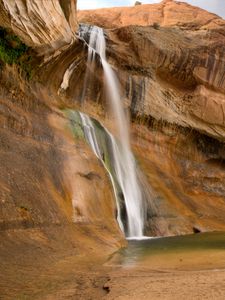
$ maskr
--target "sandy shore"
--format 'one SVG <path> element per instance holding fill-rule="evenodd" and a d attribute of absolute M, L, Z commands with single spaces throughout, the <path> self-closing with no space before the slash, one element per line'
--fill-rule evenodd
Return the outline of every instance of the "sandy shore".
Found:
<path fill-rule="evenodd" d="M 80 249 L 66 247 L 61 243 L 62 249 L 54 247 L 40 248 L 31 246 L 22 248 L 18 252 L 18 243 L 11 244 L 8 242 L 4 249 L 0 247 L 1 252 L 0 269 L 0 300 L 7 300 L 37 300 L 62 300 L 66 299 L 81 300 L 116 299 L 127 300 L 182 299 L 225 299 L 225 252 L 223 248 L 223 237 L 217 249 L 179 249 L 173 252 L 166 249 L 165 253 L 152 252 L 152 248 L 139 257 L 133 251 L 140 250 L 135 248 L 131 252 L 132 256 L 127 255 L 127 247 L 113 255 L 105 254 L 97 255 L 92 252 L 81 251 Z"/>
<path fill-rule="evenodd" d="M 1 280 L 4 288 L 1 287 L 1 291 L 0 299 L 14 299 L 23 300 L 27 299 L 50 300 L 56 300 L 71 299 L 76 300 L 119 299 L 123 300 L 160 299 L 211 299 L 224 299 L 225 295 L 225 269 L 185 271 L 173 270 L 133 269 L 125 269 L 109 267 L 87 263 L 81 264 L 75 257 L 68 257 L 55 263 L 38 269 L 30 269 L 26 268 L 21 272 L 10 273 L 10 281 L 5 276 L 5 282 Z"/>
<path fill-rule="evenodd" d="M 109 293 L 105 299 L 137 300 L 148 299 L 166 299 L 170 300 L 179 299 L 225 299 L 225 270 L 195 271 L 173 271 L 169 272 L 163 271 L 159 272 L 150 270 L 146 272 L 120 272 L 111 274 L 111 278 L 108 283 Z"/>

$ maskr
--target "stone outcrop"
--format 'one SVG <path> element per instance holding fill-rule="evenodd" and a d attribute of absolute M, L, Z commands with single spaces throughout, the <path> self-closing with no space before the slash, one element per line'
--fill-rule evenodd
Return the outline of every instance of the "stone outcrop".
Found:
<path fill-rule="evenodd" d="M 77 28 L 76 13 L 76 0 L 24 0 L 16 0 L 14 1 L 0 0 L 0 26 L 6 27 L 11 29 L 28 45 L 32 47 L 42 54 L 45 54 L 49 52 L 54 52 L 58 49 L 74 41 L 74 34 Z"/>

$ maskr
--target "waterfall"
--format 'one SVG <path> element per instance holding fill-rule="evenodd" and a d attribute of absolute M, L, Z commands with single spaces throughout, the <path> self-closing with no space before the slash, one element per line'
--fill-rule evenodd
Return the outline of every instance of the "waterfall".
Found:
<path fill-rule="evenodd" d="M 111 135 L 111 139 L 115 174 L 123 195 L 126 211 L 127 222 L 126 227 L 126 235 L 129 237 L 143 237 L 144 221 L 144 215 L 142 202 L 142 195 L 137 176 L 135 160 L 131 151 L 129 135 L 129 127 L 127 118 L 123 106 L 120 91 L 119 83 L 116 75 L 112 68 L 106 59 L 106 42 L 103 29 L 95 26 L 92 27 L 88 26 L 80 31 L 80 35 L 88 44 L 88 54 L 87 69 L 93 69 L 96 57 L 96 56 L 100 57 L 104 73 L 106 91 L 108 100 L 111 106 L 118 133 L 119 145 Z M 101 154 L 98 149 L 97 142 L 93 134 L 93 129 L 89 120 L 82 115 L 81 116 L 85 130 L 85 136 L 96 155 L 100 158 Z M 122 226 L 122 218 L 118 209 L 118 221 L 122 230 L 124 231 L 124 226 Z M 87 40 L 87 35 L 89 38 L 88 43 Z"/>
<path fill-rule="evenodd" d="M 116 199 L 117 209 L 117 220 L 120 227 L 123 232 L 125 232 L 124 226 L 122 220 L 121 211 L 120 206 L 119 191 L 117 187 L 116 176 L 113 175 L 113 173 L 118 173 L 118 167 L 120 167 L 120 163 L 117 162 L 118 157 L 120 157 L 116 154 L 119 153 L 118 147 L 115 141 L 113 136 L 108 132 L 107 132 L 112 151 L 111 160 L 111 161 L 115 162 L 115 164 L 113 163 L 110 167 L 110 163 L 105 161 L 105 153 L 101 142 L 97 135 L 95 127 L 90 117 L 84 114 L 79 112 L 85 137 L 87 141 L 90 145 L 92 149 L 96 156 L 100 159 L 108 173 L 110 177 L 113 187 L 114 194 Z M 115 166 L 115 170 L 111 171 L 113 166 Z M 109 150 L 105 151 L 109 153 Z"/>

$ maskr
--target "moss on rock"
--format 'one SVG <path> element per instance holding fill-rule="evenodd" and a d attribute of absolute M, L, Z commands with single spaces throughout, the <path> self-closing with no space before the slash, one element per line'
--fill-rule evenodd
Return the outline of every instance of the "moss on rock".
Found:
<path fill-rule="evenodd" d="M 6 64 L 11 65 L 15 64 L 16 65 L 20 68 L 23 74 L 25 75 L 26 79 L 31 79 L 34 73 L 34 66 L 37 59 L 36 53 L 29 47 L 22 42 L 19 37 L 14 34 L 13 32 L 6 29 L 2 27 L 0 27 L 0 65 L 3 66 Z"/>

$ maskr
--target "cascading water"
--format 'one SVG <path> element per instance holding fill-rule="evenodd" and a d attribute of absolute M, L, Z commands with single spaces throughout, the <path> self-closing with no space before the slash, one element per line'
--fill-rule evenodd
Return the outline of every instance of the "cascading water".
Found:
<path fill-rule="evenodd" d="M 91 27 L 90 26 L 85 29 L 80 31 L 80 36 L 85 40 L 87 39 L 87 35 L 89 36 L 88 49 L 88 69 L 92 69 L 95 62 L 96 56 L 99 56 L 103 67 L 107 94 L 113 113 L 116 123 L 119 141 L 119 146 L 112 137 L 111 139 L 114 164 L 114 169 L 118 183 L 122 192 L 125 204 L 127 221 L 126 228 L 126 235 L 129 237 L 143 237 L 144 221 L 144 214 L 142 202 L 142 194 L 137 177 L 135 161 L 130 148 L 129 131 L 128 121 L 121 100 L 119 83 L 115 74 L 112 68 L 106 59 L 106 43 L 103 29 L 95 26 Z M 85 135 L 96 155 L 100 158 L 101 156 L 98 150 L 96 140 L 93 135 L 93 129 L 89 121 L 82 114 L 81 117 L 85 131 Z M 122 219 L 118 208 L 118 221 L 122 230 L 124 230 L 124 226 L 122 226 Z"/>
<path fill-rule="evenodd" d="M 100 159 L 108 173 L 110 177 L 112 183 L 117 205 L 117 220 L 120 227 L 123 232 L 125 231 L 124 226 L 122 220 L 120 205 L 119 193 L 117 179 L 116 181 L 117 176 L 113 175 L 118 173 L 118 168 L 120 165 L 120 163 L 116 163 L 118 157 L 117 153 L 119 152 L 118 149 L 117 145 L 113 136 L 108 132 L 107 131 L 107 136 L 109 140 L 110 148 L 111 149 L 113 150 L 111 156 L 110 154 L 111 158 L 110 160 L 114 162 L 110 166 L 110 161 L 107 163 L 105 159 L 106 155 L 105 152 L 109 152 L 109 150 L 104 152 L 102 144 L 100 140 L 97 135 L 95 127 L 90 117 L 82 113 L 79 113 L 81 120 L 86 140 L 87 140 L 96 156 Z M 111 168 L 115 167 L 115 169 L 114 170 Z"/>

